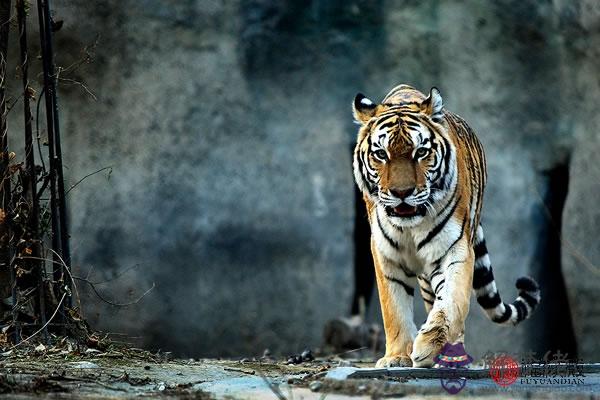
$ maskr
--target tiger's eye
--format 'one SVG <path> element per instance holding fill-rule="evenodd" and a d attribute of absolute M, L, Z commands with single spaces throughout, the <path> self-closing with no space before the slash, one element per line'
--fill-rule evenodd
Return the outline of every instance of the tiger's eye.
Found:
<path fill-rule="evenodd" d="M 420 158 L 425 157 L 428 153 L 429 155 L 429 149 L 421 147 L 416 150 L 415 155 L 416 158 Z"/>
<path fill-rule="evenodd" d="M 386 160 L 387 158 L 387 154 L 385 150 L 378 150 L 373 153 L 378 159 L 382 160 Z"/>

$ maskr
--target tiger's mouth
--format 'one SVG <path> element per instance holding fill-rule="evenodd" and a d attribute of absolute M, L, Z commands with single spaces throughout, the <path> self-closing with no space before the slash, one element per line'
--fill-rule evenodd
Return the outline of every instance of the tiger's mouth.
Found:
<path fill-rule="evenodd" d="M 386 206 L 385 210 L 388 216 L 397 217 L 401 217 L 406 218 L 413 217 L 418 215 L 425 216 L 425 206 L 412 206 L 405 203 L 401 203 L 401 204 L 395 207 Z"/>

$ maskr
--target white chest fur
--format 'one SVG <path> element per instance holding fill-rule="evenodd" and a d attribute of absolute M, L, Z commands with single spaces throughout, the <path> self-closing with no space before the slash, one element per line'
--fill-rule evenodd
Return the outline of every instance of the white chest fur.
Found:
<path fill-rule="evenodd" d="M 444 256 L 452 246 L 462 235 L 463 228 L 461 221 L 457 221 L 451 217 L 441 225 L 440 218 L 444 216 L 427 217 L 415 227 L 400 228 L 390 222 L 388 217 L 383 209 L 378 207 L 371 225 L 374 242 L 380 255 L 384 258 L 385 264 L 392 266 L 401 265 L 417 275 L 429 270 L 442 260 Z M 428 240 L 432 232 L 436 233 Z"/>

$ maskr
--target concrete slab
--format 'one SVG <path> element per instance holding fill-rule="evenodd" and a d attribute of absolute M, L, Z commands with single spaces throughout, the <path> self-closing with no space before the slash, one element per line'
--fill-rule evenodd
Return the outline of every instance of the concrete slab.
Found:
<path fill-rule="evenodd" d="M 395 398 L 399 397 L 411 399 L 452 398 L 441 386 L 441 370 L 417 368 L 360 368 L 355 366 L 372 366 L 370 362 L 352 361 L 352 367 L 339 366 L 339 360 L 318 360 L 297 365 L 290 365 L 273 360 L 259 360 L 241 361 L 208 359 L 159 361 L 133 353 L 117 358 L 111 353 L 111 357 L 95 356 L 65 358 L 51 355 L 34 358 L 8 358 L 0 361 L 0 398 L 15 399 L 36 399 L 51 396 L 58 399 L 128 399 L 144 397 L 174 398 L 278 400 L 319 399 L 337 400 L 342 399 Z M 583 375 L 577 383 L 557 381 L 536 381 L 532 378 L 521 378 L 506 388 L 500 387 L 490 377 L 488 368 L 474 368 L 463 371 L 468 382 L 459 395 L 474 398 L 527 398 L 531 399 L 600 398 L 600 364 L 581 364 Z M 544 368 L 552 368 L 553 364 L 546 366 L 533 366 L 529 371 L 542 373 Z M 92 364 L 97 368 L 81 368 Z"/>

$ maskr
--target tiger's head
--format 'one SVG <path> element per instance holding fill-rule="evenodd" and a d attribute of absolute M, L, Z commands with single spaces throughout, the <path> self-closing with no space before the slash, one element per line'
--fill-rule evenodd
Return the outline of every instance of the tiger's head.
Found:
<path fill-rule="evenodd" d="M 360 93 L 356 95 L 353 104 L 353 111 L 356 122 L 361 125 L 354 155 L 354 173 L 356 181 L 361 191 L 383 209 L 393 224 L 400 226 L 415 226 L 433 209 L 435 202 L 442 198 L 450 183 L 447 175 L 452 169 L 452 146 L 448 138 L 442 98 L 437 88 L 432 88 L 428 97 L 410 86 L 400 85 L 391 91 L 381 103 L 377 104 Z"/>

